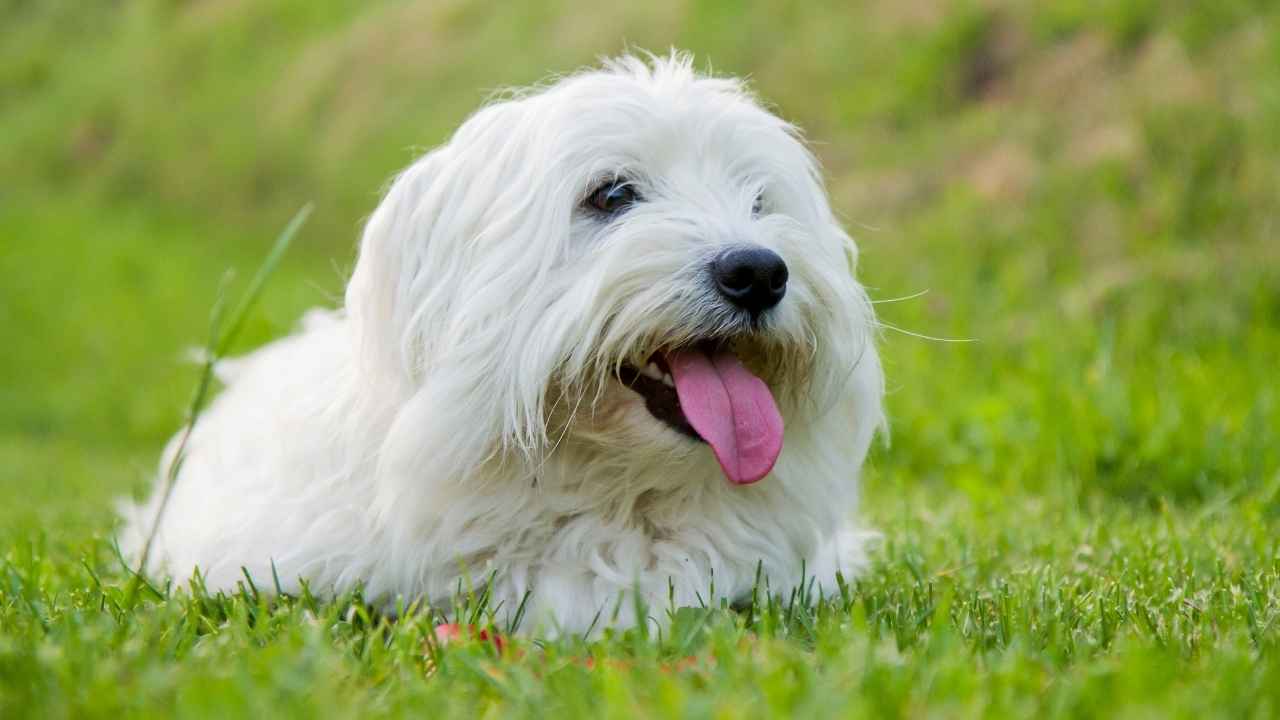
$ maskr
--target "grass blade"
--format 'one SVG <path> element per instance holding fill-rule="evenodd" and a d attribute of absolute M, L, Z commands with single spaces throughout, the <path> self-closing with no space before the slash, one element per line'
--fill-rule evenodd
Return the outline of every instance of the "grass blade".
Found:
<path fill-rule="evenodd" d="M 129 593 L 130 603 L 135 596 L 149 561 L 155 538 L 164 516 L 194 427 L 207 401 L 212 384 L 216 365 L 237 337 L 246 319 L 295 236 L 312 212 L 314 206 L 307 204 L 293 218 L 277 238 L 271 250 L 258 269 L 231 315 L 227 331 L 221 332 L 226 293 L 221 290 L 211 312 L 209 335 L 204 354 L 200 375 L 175 452 L 165 472 L 161 498 L 141 553 Z"/>

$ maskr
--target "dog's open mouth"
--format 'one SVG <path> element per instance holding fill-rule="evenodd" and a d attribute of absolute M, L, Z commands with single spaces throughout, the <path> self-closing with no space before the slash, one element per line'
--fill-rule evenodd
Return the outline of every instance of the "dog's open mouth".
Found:
<path fill-rule="evenodd" d="M 762 379 L 751 373 L 732 350 L 721 346 L 701 344 L 695 346 L 655 353 L 643 369 L 624 364 L 619 371 L 619 380 L 644 398 L 647 410 L 656 418 L 677 432 L 709 444 L 728 480 L 736 485 L 757 482 L 771 471 L 782 448 L 783 422 L 770 388 Z"/>

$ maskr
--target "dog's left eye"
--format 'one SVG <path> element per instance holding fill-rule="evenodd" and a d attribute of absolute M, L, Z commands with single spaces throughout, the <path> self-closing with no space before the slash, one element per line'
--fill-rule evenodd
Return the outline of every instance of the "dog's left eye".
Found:
<path fill-rule="evenodd" d="M 635 188 L 630 182 L 619 180 L 611 180 L 594 190 L 587 198 L 587 204 L 594 209 L 607 215 L 615 215 L 625 210 L 641 198 Z"/>
<path fill-rule="evenodd" d="M 752 208 L 752 216 L 757 217 L 763 212 L 763 192 L 756 195 Z"/>

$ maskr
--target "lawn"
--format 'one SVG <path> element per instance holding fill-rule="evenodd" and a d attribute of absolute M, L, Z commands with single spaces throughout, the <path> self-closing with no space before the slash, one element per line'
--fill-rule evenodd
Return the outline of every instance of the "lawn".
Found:
<path fill-rule="evenodd" d="M 1280 140 L 1280 7 L 1268 2 L 872 2 L 646 3 L 632 7 L 547 3 L 514 11 L 483 2 L 80 2 L 0 1 L 0 543 L 0 717 L 546 715 L 558 717 L 975 716 L 1273 717 L 1280 713 Z M 247 322 L 238 351 L 288 332 L 303 310 L 338 298 L 360 226 L 388 178 L 501 86 L 529 83 L 623 49 L 624 45 L 690 48 L 718 71 L 742 75 L 786 117 L 805 127 L 825 168 L 833 201 L 863 249 L 859 276 L 880 302 L 892 437 L 869 460 L 862 515 L 884 535 L 871 569 L 827 597 L 760 598 L 751 608 L 649 608 L 675 615 L 666 633 L 608 633 L 600 641 L 510 639 L 501 653 L 484 640 L 436 646 L 432 610 L 411 606 L 396 620 L 370 613 L 357 596 L 326 604 L 307 597 L 271 601 L 249 588 L 234 598 L 134 582 L 111 549 L 115 499 L 146 490 L 163 442 L 179 425 L 199 369 L 183 359 L 203 338 L 219 288 L 241 291 L 281 227 L 308 201 L 316 208 Z"/>

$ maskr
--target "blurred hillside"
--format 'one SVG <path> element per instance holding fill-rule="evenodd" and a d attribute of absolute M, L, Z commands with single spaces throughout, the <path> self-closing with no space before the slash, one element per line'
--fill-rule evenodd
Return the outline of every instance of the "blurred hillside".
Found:
<path fill-rule="evenodd" d="M 248 269 L 296 208 L 312 200 L 318 209 L 250 327 L 245 347 L 287 331 L 304 307 L 332 302 L 349 266 L 357 233 L 385 181 L 424 148 L 437 144 L 496 88 L 536 81 L 626 48 L 687 48 L 714 71 L 744 76 L 781 114 L 805 128 L 827 170 L 834 202 L 863 248 L 862 278 L 882 300 L 928 291 L 922 298 L 878 306 L 886 321 L 911 331 L 979 342 L 947 345 L 889 332 L 885 338 L 895 445 L 875 459 L 880 488 L 935 483 L 981 506 L 1018 491 L 1070 485 L 1104 497 L 1139 501 L 1200 499 L 1275 481 L 1280 395 L 1273 376 L 1280 351 L 1280 163 L 1280 7 L 1268 2 L 917 2 L 721 2 L 612 4 L 546 3 L 519 9 L 483 2 L 243 1 L 92 2 L 4 0 L 0 13 L 0 332 L 10 340 L 0 363 L 0 460 L 33 494 L 26 513 L 65 513 L 102 522 L 106 496 L 143 485 L 160 442 L 175 426 L 193 373 L 177 362 L 184 346 L 199 342 L 224 268 Z M 67 482 L 86 488 L 83 508 L 42 502 L 68 492 Z"/>
<path fill-rule="evenodd" d="M 691 48 L 708 68 L 751 77 L 760 94 L 809 131 L 832 175 L 835 199 L 854 221 L 876 224 L 913 216 L 961 188 L 992 206 L 1033 199 L 1058 177 L 1107 166 L 1133 185 L 1166 172 L 1186 185 L 1164 198 L 1166 205 L 1187 208 L 1174 218 L 1167 209 L 1137 229 L 1097 219 L 1094 233 L 1199 236 L 1229 215 L 1219 194 L 1243 190 L 1264 197 L 1275 188 L 1262 155 L 1280 142 L 1275 121 L 1276 14 L 1267 2 L 963 3 L 946 10 L 921 2 L 777 3 L 650 3 L 643 10 L 548 3 L 518 11 L 474 2 L 75 2 L 7 2 L 5 42 L 0 59 L 3 171 L 32 189 L 91 192 L 106 202 L 154 204 L 266 234 L 305 197 L 317 201 L 325 245 L 345 252 L 357 220 L 368 212 L 383 181 L 422 149 L 437 144 L 495 89 L 546 79 L 626 48 Z"/>

